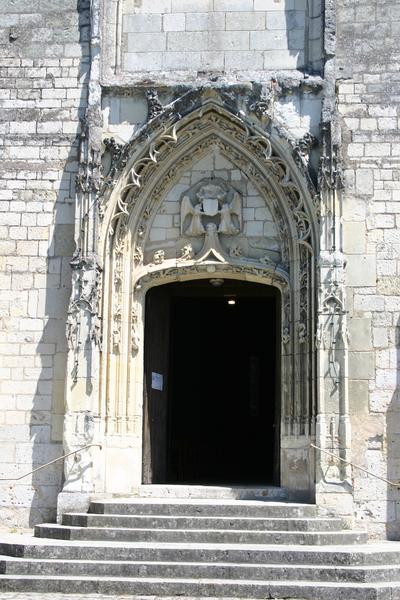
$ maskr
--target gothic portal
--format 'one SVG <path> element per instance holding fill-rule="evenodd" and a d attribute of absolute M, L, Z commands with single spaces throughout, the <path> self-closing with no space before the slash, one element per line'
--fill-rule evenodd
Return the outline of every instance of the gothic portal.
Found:
<path fill-rule="evenodd" d="M 310 442 L 315 434 L 317 369 L 316 352 L 315 256 L 319 252 L 317 199 L 303 159 L 294 160 L 289 142 L 269 119 L 267 128 L 261 128 L 251 114 L 239 114 L 229 95 L 209 88 L 187 93 L 149 122 L 149 126 L 111 161 L 100 191 L 98 252 L 103 284 L 97 292 L 102 322 L 101 354 L 92 360 L 100 362 L 98 426 L 105 442 L 104 486 L 108 493 L 130 493 L 143 482 L 198 481 L 205 483 L 265 483 L 288 486 L 294 496 L 311 498 L 314 493 L 314 462 Z M 236 438 L 260 440 L 239 462 L 233 455 L 234 447 L 211 432 L 217 421 L 222 429 L 231 423 Z M 79 364 L 79 348 L 75 345 L 70 364 L 74 382 L 70 389 L 71 407 L 87 388 L 88 372 Z M 183 419 L 186 403 L 195 414 L 192 403 L 202 406 L 203 440 L 195 447 L 184 447 L 197 435 Z M 226 448 L 226 456 L 214 473 L 199 463 L 198 453 L 205 459 L 206 446 L 209 451 Z M 235 386 L 229 366 L 229 352 L 237 370 L 248 373 L 240 383 L 242 406 L 234 393 Z M 88 339 L 96 343 L 96 316 L 87 315 Z M 218 324 L 218 296 L 230 310 L 231 327 L 222 313 Z M 185 305 L 178 310 L 179 290 L 191 290 Z M 243 423 L 245 408 L 262 429 Z M 75 415 L 67 415 L 66 431 L 76 431 Z M 221 336 L 208 334 L 209 344 L 198 337 L 210 328 Z M 73 487 L 75 479 L 71 473 L 71 484 L 66 480 L 65 493 Z M 191 385 L 203 394 L 189 397 Z M 243 348 L 254 345 L 255 351 L 247 355 Z M 202 292 L 195 301 L 196 284 Z M 236 306 L 227 304 L 229 293 Z M 240 414 L 234 421 L 235 403 Z M 75 433 L 69 442 L 76 445 Z M 213 385 L 213 395 L 205 390 Z M 182 384 L 188 388 L 185 399 Z M 132 466 L 126 473 L 127 460 Z"/>
<path fill-rule="evenodd" d="M 287 487 L 289 499 L 310 500 L 378 536 L 399 536 L 400 423 L 399 414 L 399 230 L 400 174 L 397 38 L 400 16 L 393 0 L 355 2 L 308 0 L 71 0 L 48 3 L 17 0 L 7 12 L 2 31 L 1 150 L 0 233 L 0 429 L 2 478 L 19 476 L 71 451 L 78 453 L 18 481 L 0 484 L 1 515 L 6 524 L 26 527 L 54 519 L 57 511 L 86 510 L 90 498 L 136 494 L 141 483 L 180 483 L 270 485 Z"/>

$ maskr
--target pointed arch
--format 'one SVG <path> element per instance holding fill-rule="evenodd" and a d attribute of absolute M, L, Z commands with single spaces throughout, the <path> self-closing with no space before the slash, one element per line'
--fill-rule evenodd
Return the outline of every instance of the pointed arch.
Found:
<path fill-rule="evenodd" d="M 291 145 L 272 124 L 267 132 L 245 115 L 232 112 L 217 92 L 209 90 L 196 98 L 185 111 L 178 111 L 180 104 L 168 108 L 134 137 L 125 150 L 125 165 L 118 178 L 101 200 L 100 212 L 102 219 L 99 235 L 99 248 L 104 268 L 103 311 L 102 406 L 108 433 L 140 436 L 143 389 L 143 326 L 145 293 L 150 287 L 174 281 L 219 276 L 262 282 L 280 289 L 282 300 L 281 354 L 282 358 L 282 436 L 304 438 L 313 434 L 315 407 L 315 257 L 318 253 L 318 210 L 316 196 L 304 165 L 293 159 Z M 194 256 L 190 253 L 154 263 L 144 261 L 144 248 L 150 224 L 166 195 L 182 174 L 209 152 L 210 147 L 214 147 L 247 177 L 272 211 L 279 233 L 283 259 L 279 265 L 264 264 L 253 257 L 222 255 L 218 248 Z"/>

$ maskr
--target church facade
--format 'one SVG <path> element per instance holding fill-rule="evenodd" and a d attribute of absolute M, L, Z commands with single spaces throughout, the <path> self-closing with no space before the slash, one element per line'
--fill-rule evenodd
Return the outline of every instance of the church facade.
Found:
<path fill-rule="evenodd" d="M 1 217 L 1 336 L 0 340 L 2 479 L 0 490 L 1 514 L 9 526 L 33 524 L 55 517 L 56 510 L 86 509 L 91 498 L 135 494 L 141 484 L 186 484 L 284 487 L 292 500 L 314 502 L 347 518 L 349 523 L 365 526 L 373 536 L 397 538 L 399 523 L 400 438 L 398 380 L 399 343 L 400 165 L 398 62 L 394 41 L 399 29 L 400 12 L 394 1 L 248 0 L 67 0 L 51 2 L 16 0 L 5 12 L 1 98 L 3 117 Z M 53 459 L 83 449 L 63 461 L 18 481 L 12 480 Z"/>

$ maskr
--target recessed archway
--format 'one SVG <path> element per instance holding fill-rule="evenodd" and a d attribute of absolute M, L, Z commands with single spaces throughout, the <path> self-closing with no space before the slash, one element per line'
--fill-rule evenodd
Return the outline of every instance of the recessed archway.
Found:
<path fill-rule="evenodd" d="M 99 243 L 104 271 L 102 294 L 102 358 L 100 396 L 100 413 L 108 446 L 106 462 L 106 489 L 121 492 L 142 482 L 143 453 L 146 449 L 143 433 L 143 398 L 145 358 L 145 314 L 146 294 L 151 288 L 179 282 L 217 278 L 246 281 L 276 287 L 280 293 L 280 325 L 276 335 L 280 358 L 279 399 L 279 424 L 275 423 L 275 430 L 280 432 L 279 455 L 274 458 L 283 484 L 311 495 L 314 479 L 313 466 L 309 458 L 309 440 L 313 433 L 316 404 L 315 327 L 315 260 L 318 222 L 314 196 L 305 173 L 293 159 L 290 145 L 272 125 L 267 132 L 243 115 L 231 111 L 217 92 L 201 92 L 184 111 L 167 111 L 134 139 L 126 149 L 124 167 L 110 194 L 102 198 L 100 208 L 101 225 Z M 123 465 L 129 455 L 133 464 L 128 479 L 114 484 L 115 463 Z M 210 153 L 216 156 L 213 169 L 197 174 L 200 162 L 208 160 Z M 226 166 L 217 170 L 217 162 Z"/>

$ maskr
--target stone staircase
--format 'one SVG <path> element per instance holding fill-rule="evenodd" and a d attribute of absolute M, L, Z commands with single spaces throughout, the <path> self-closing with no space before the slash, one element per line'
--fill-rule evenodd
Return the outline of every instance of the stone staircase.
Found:
<path fill-rule="evenodd" d="M 143 497 L 92 502 L 88 513 L 72 513 L 63 515 L 62 524 L 37 525 L 33 538 L 0 541 L 0 591 L 128 595 L 160 597 L 167 596 L 230 598 L 262 598 L 330 600 L 400 600 L 400 546 L 395 543 L 367 544 L 366 532 L 345 530 L 340 519 L 321 514 L 316 505 L 287 503 L 283 490 L 239 490 L 230 495 L 198 499 L 192 489 L 186 493 L 159 493 L 155 498 L 145 489 L 141 492 Z"/>

